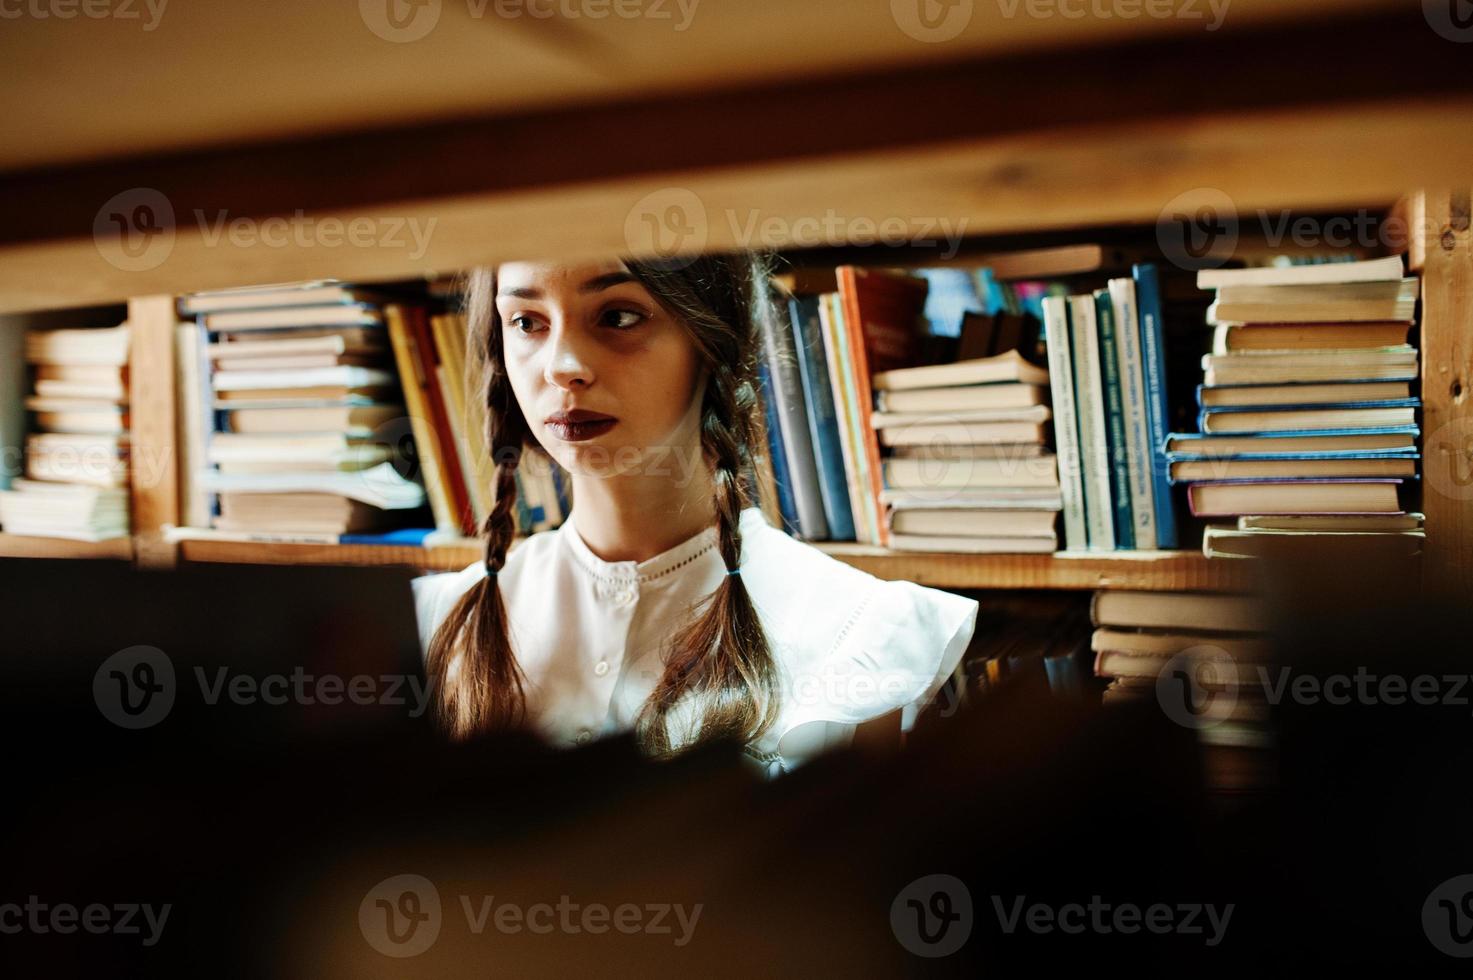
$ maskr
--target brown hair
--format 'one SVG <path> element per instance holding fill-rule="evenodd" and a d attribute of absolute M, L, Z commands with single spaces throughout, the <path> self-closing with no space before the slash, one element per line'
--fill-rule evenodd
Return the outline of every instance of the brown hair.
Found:
<path fill-rule="evenodd" d="M 626 260 L 628 270 L 689 332 L 708 374 L 701 412 L 701 451 L 713 475 L 719 552 L 728 570 L 741 566 L 740 516 L 750 497 L 744 478 L 755 452 L 765 452 L 766 430 L 757 388 L 762 320 L 773 315 L 767 264 L 760 256 L 738 253 L 667 262 Z M 772 652 L 741 576 L 727 574 L 696 617 L 674 634 L 663 672 L 635 721 L 636 734 L 651 753 L 666 756 L 685 746 L 671 732 L 671 711 L 687 697 L 695 697 L 699 713 L 689 734 L 692 742 L 721 738 L 750 743 L 768 729 L 777 716 L 780 682 Z M 431 640 L 427 661 L 441 724 L 455 738 L 524 724 L 526 711 L 524 677 L 510 645 L 505 604 L 494 574 L 481 577 L 455 604 Z M 495 471 L 494 504 L 483 525 L 486 571 L 500 571 L 515 534 L 515 474 L 525 448 L 542 454 L 511 388 L 502 357 L 502 326 L 494 304 L 494 271 L 480 268 L 470 275 L 467 291 L 468 341 L 487 411 L 486 434 Z"/>

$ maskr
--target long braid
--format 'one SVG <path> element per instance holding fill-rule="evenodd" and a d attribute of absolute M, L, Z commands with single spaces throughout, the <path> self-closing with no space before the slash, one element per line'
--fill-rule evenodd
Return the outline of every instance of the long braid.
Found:
<path fill-rule="evenodd" d="M 635 723 L 644 746 L 657 755 L 668 755 L 690 742 L 718 738 L 752 742 L 771 726 L 778 713 L 780 682 L 775 660 L 742 576 L 727 574 L 698 618 L 674 635 L 664 671 Z M 700 331 L 712 346 L 701 423 L 701 448 L 712 469 L 719 552 L 728 571 L 740 569 L 742 551 L 740 517 L 748 502 L 741 478 L 761 421 L 755 385 L 756 357 L 755 329 L 764 276 L 736 277 L 735 310 L 717 311 L 728 329 Z M 688 696 L 699 714 L 689 731 L 672 733 L 672 715 Z M 635 274 L 677 294 L 659 273 L 636 268 Z M 698 265 L 691 274 L 699 277 L 705 270 Z"/>
<path fill-rule="evenodd" d="M 519 725 L 525 717 L 524 679 L 510 643 L 505 602 L 497 582 L 516 532 L 517 471 L 530 431 L 504 369 L 490 311 L 476 306 L 493 298 L 495 289 L 488 269 L 472 274 L 487 281 L 472 284 L 469 348 L 477 354 L 477 388 L 484 391 L 485 432 L 495 472 L 493 505 L 483 524 L 485 574 L 455 604 L 431 642 L 427 658 L 429 675 L 436 685 L 438 714 L 444 727 L 454 736 L 463 737 L 486 730 Z"/>

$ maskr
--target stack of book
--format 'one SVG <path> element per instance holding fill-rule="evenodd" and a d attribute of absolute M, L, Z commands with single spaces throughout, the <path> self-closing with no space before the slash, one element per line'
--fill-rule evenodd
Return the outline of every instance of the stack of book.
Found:
<path fill-rule="evenodd" d="M 1243 595 L 1116 591 L 1096 592 L 1091 609 L 1096 676 L 1111 681 L 1103 694 L 1104 704 L 1150 704 L 1176 722 L 1197 731 L 1200 741 L 1214 751 L 1207 761 L 1214 784 L 1241 788 L 1266 782 L 1267 752 L 1273 743 L 1266 678 L 1274 655 L 1266 612 L 1259 598 Z"/>
<path fill-rule="evenodd" d="M 126 323 L 112 328 L 32 330 L 25 337 L 25 357 L 32 370 L 34 391 L 24 401 L 33 418 L 25 448 L 25 478 L 13 481 L 12 488 L 0 495 L 0 526 L 10 533 L 93 541 L 125 536 L 129 533 L 127 489 L 130 466 L 128 396 L 129 327 Z"/>
<path fill-rule="evenodd" d="M 1198 388 L 1199 432 L 1171 434 L 1167 447 L 1171 481 L 1185 484 L 1193 514 L 1207 518 L 1234 518 L 1234 524 L 1207 527 L 1203 548 L 1208 557 L 1236 557 L 1347 554 L 1402 557 L 1418 554 L 1422 538 L 1421 517 L 1407 508 L 1418 473 L 1418 351 L 1406 341 L 1414 318 L 1418 280 L 1404 277 L 1400 256 L 1373 260 L 1301 266 L 1203 271 L 1197 285 L 1218 291 L 1207 316 L 1214 329 L 1213 352 L 1203 357 L 1204 383 Z"/>
<path fill-rule="evenodd" d="M 1068 297 L 1049 295 L 1041 300 L 1051 384 L 1066 548 L 1071 551 L 1150 550 L 1177 547 L 1176 519 L 1161 446 L 1167 431 L 1168 405 L 1160 287 L 1155 266 L 1137 263 L 1131 277 L 1108 279 L 1107 288 Z"/>
<path fill-rule="evenodd" d="M 1057 550 L 1056 519 L 1061 506 L 1056 458 L 1047 448 L 1050 410 L 1045 401 L 1049 374 L 1014 351 L 990 357 L 882 372 L 871 378 L 877 404 L 870 421 L 888 455 L 880 460 L 884 486 L 879 497 L 888 514 L 891 548 L 899 550 L 976 553 L 1045 553 Z"/>
<path fill-rule="evenodd" d="M 263 539 L 278 536 L 335 543 L 344 534 L 382 531 L 402 523 L 401 515 L 424 505 L 424 489 L 395 469 L 395 422 L 404 419 L 405 408 L 385 329 L 387 294 L 342 283 L 317 282 L 196 294 L 181 300 L 181 312 L 199 318 L 188 350 L 203 356 L 186 388 L 202 383 L 206 417 L 196 444 L 199 451 L 191 492 L 214 497 L 217 507 L 201 506 L 214 530 Z"/>

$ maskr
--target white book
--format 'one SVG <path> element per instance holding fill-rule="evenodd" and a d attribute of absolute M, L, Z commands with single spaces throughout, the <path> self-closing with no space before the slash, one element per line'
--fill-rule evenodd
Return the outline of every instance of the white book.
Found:
<path fill-rule="evenodd" d="M 1401 257 L 1398 255 L 1364 261 L 1239 269 L 1214 269 L 1198 271 L 1196 286 L 1200 289 L 1215 289 L 1232 286 L 1299 285 L 1399 280 L 1404 277 Z"/>
<path fill-rule="evenodd" d="M 1096 309 L 1093 294 L 1069 297 L 1071 352 L 1074 360 L 1076 405 L 1079 417 L 1081 470 L 1085 488 L 1085 514 L 1089 550 L 1115 550 L 1110 463 L 1107 438 L 1107 420 L 1104 399 Z"/>
<path fill-rule="evenodd" d="M 1145 368 L 1134 279 L 1117 277 L 1108 283 L 1116 327 L 1117 354 L 1125 428 L 1127 467 L 1136 546 L 1140 551 L 1155 550 L 1157 537 L 1152 479 L 1152 450 L 1146 400 Z"/>
<path fill-rule="evenodd" d="M 217 371 L 213 377 L 214 388 L 219 391 L 326 387 L 331 386 L 359 388 L 397 384 L 397 375 L 384 369 L 340 366 L 300 370 L 256 371 Z"/>
<path fill-rule="evenodd" d="M 418 484 L 404 479 L 388 461 L 370 469 L 357 472 L 310 472 L 267 474 L 222 474 L 207 470 L 198 474 L 202 485 L 208 492 L 260 492 L 264 493 L 305 492 L 336 494 L 385 509 L 405 509 L 423 506 L 425 499 L 424 489 Z"/>
<path fill-rule="evenodd" d="M 1051 389 L 1053 398 L 1055 434 L 1066 547 L 1070 550 L 1087 550 L 1088 541 L 1085 514 L 1084 488 L 1080 466 L 1079 433 L 1075 405 L 1067 304 L 1064 297 L 1050 296 L 1042 300 Z"/>

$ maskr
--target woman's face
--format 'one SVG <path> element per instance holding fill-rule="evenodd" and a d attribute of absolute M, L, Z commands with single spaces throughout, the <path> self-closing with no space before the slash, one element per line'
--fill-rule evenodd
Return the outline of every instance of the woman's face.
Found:
<path fill-rule="evenodd" d="M 698 351 L 688 333 L 617 260 L 574 266 L 519 262 L 500 265 L 496 275 L 496 307 L 501 322 L 502 352 L 511 385 L 535 438 L 565 470 L 575 474 L 609 476 L 633 472 L 673 451 L 686 466 L 699 450 L 699 418 L 705 380 Z M 602 419 L 578 423 L 578 412 L 594 413 Z M 571 424 L 559 417 L 567 412 L 574 416 Z"/>

